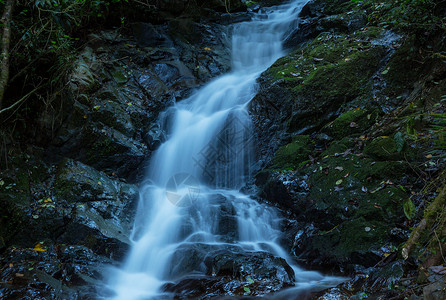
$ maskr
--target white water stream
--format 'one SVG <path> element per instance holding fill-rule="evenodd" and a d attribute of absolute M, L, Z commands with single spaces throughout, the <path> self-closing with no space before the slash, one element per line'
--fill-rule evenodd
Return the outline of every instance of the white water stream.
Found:
<path fill-rule="evenodd" d="M 197 243 L 214 246 L 223 245 L 234 245 L 250 251 L 265 251 L 286 259 L 295 271 L 297 285 L 306 286 L 320 285 L 326 278 L 317 272 L 305 271 L 294 265 L 286 253 L 276 242 L 280 235 L 279 218 L 273 209 L 260 204 L 238 190 L 244 185 L 254 161 L 251 137 L 252 127 L 246 106 L 256 93 L 256 78 L 276 60 L 285 54 L 282 49 L 282 40 L 307 0 L 296 0 L 259 14 L 251 21 L 235 25 L 232 38 L 232 72 L 215 79 L 187 99 L 175 105 L 168 114 L 171 118 L 167 141 L 161 145 L 152 158 L 147 183 L 142 189 L 132 238 L 134 242 L 130 254 L 122 269 L 114 272 L 109 284 L 116 294 L 115 299 L 148 299 L 161 297 L 160 287 L 165 283 L 177 279 L 191 271 L 178 262 L 181 247 Z"/>

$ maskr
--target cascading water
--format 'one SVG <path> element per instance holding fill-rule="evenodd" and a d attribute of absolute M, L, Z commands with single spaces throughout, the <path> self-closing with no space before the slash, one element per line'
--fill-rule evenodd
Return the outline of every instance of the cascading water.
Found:
<path fill-rule="evenodd" d="M 177 280 L 189 274 L 198 274 L 206 270 L 202 262 L 193 263 L 189 261 L 199 247 L 204 251 L 239 248 L 243 251 L 265 251 L 288 260 L 287 254 L 276 242 L 280 236 L 279 219 L 274 210 L 258 203 L 254 200 L 238 191 L 244 185 L 253 161 L 251 142 L 251 122 L 245 107 L 255 94 L 257 77 L 277 59 L 284 55 L 281 44 L 284 35 L 307 0 L 297 0 L 255 16 L 253 21 L 238 24 L 233 28 L 232 51 L 233 71 L 214 80 L 190 97 L 171 108 L 168 114 L 171 119 L 168 138 L 155 153 L 151 163 L 147 182 L 142 189 L 133 234 L 134 245 L 123 268 L 115 272 L 109 286 L 115 291 L 116 299 L 142 299 L 161 296 L 160 288 L 167 282 Z M 297 266 L 293 266 L 296 282 L 309 285 L 325 279 L 319 273 L 300 270 Z"/>

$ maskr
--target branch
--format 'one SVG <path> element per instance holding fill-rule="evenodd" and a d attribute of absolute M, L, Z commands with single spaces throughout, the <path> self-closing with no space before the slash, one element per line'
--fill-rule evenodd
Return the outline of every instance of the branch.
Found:
<path fill-rule="evenodd" d="M 1 19 L 1 23 L 4 27 L 3 32 L 1 43 L 2 45 L 0 57 L 0 109 L 2 105 L 5 90 L 8 82 L 9 74 L 9 52 L 10 40 L 11 32 L 10 27 L 14 5 L 16 0 L 7 0 L 3 14 Z"/>
<path fill-rule="evenodd" d="M 419 240 L 425 230 L 430 230 L 433 224 L 436 219 L 438 214 L 442 212 L 446 203 L 446 184 L 441 190 L 433 202 L 426 208 L 425 212 L 424 217 L 413 231 L 410 236 L 403 249 L 402 250 L 402 255 L 405 260 L 408 258 L 412 250 L 416 244 Z"/>
<path fill-rule="evenodd" d="M 34 93 L 41 89 L 41 88 L 45 86 L 46 85 L 43 84 L 39 85 L 31 91 L 21 98 L 14 103 L 10 106 L 1 110 L 0 109 L 0 114 L 1 114 L 12 109 L 16 106 L 23 102 L 24 101 L 30 96 Z"/>

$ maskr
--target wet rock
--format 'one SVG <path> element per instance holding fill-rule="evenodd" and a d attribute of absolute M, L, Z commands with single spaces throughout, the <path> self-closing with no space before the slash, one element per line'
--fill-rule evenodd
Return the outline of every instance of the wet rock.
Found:
<path fill-rule="evenodd" d="M 98 201 L 105 200 L 113 200 L 117 198 L 119 186 L 104 173 L 96 170 L 75 160 L 67 159 L 62 161 L 58 169 L 55 185 L 57 189 L 57 196 L 69 201 L 76 202 Z"/>
<path fill-rule="evenodd" d="M 324 127 L 323 131 L 327 132 L 330 135 L 337 139 L 341 139 L 346 136 L 354 134 L 363 132 L 367 129 L 371 127 L 374 123 L 377 117 L 377 112 L 370 112 L 364 109 L 360 109 L 351 110 L 343 114 L 330 123 Z"/>
<path fill-rule="evenodd" d="M 427 286 L 423 288 L 423 299 L 426 300 L 437 300 L 444 299 L 446 296 L 446 284 L 443 279 Z"/>
<path fill-rule="evenodd" d="M 236 246 L 217 246 L 198 244 L 182 246 L 175 255 L 173 266 L 179 269 L 172 272 L 181 276 L 182 272 L 178 273 L 183 267 L 187 267 L 186 274 L 195 271 L 204 275 L 200 276 L 180 278 L 178 283 L 165 285 L 164 290 L 191 297 L 205 297 L 231 294 L 234 295 L 246 295 L 257 296 L 278 290 L 284 287 L 292 286 L 294 278 L 294 273 L 291 267 L 281 258 L 279 258 L 265 252 L 256 252 L 246 251 Z"/>
<path fill-rule="evenodd" d="M 172 46 L 172 42 L 165 36 L 158 32 L 154 25 L 147 23 L 132 23 L 133 34 L 136 39 L 139 46 L 145 47 L 149 46 L 150 47 L 168 47 Z"/>
<path fill-rule="evenodd" d="M 99 126 L 95 127 L 85 127 L 82 133 L 81 143 L 82 147 L 79 151 L 78 158 L 82 161 L 93 166 L 101 170 L 105 170 L 110 173 L 115 173 L 122 177 L 128 177 L 131 172 L 138 168 L 140 164 L 148 154 L 146 145 L 126 136 L 117 130 L 104 126 Z"/>
<path fill-rule="evenodd" d="M 262 74 L 259 80 L 260 87 L 259 92 L 251 102 L 250 110 L 253 115 L 254 122 L 259 138 L 258 148 L 263 161 L 267 161 L 273 147 L 279 143 L 285 131 L 291 132 L 295 134 L 310 133 L 315 131 L 337 115 L 343 105 L 361 105 L 364 98 L 371 93 L 368 83 L 378 67 L 386 52 L 384 47 L 372 45 L 371 39 L 379 37 L 383 32 L 371 28 L 364 30 L 359 30 L 351 34 L 322 33 L 309 44 L 274 63 L 272 67 Z M 361 40 L 363 44 L 350 44 L 354 40 Z M 265 143 L 261 140 L 266 136 Z"/>

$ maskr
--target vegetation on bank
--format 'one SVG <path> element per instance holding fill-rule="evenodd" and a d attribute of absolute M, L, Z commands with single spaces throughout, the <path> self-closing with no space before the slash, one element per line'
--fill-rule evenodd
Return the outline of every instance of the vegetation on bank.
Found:
<path fill-rule="evenodd" d="M 332 1 L 315 1 L 326 15 L 321 18 L 313 11 L 309 10 L 306 17 L 316 30 L 323 28 L 320 33 L 274 64 L 263 76 L 262 86 L 276 85 L 289 92 L 283 93 L 286 105 L 293 108 L 286 127 L 293 140 L 278 149 L 268 169 L 261 172 L 258 178 L 263 178 L 265 172 L 270 174 L 262 195 L 271 201 L 277 198 L 274 193 L 280 191 L 286 200 L 284 205 L 291 209 L 301 222 L 311 223 L 310 227 L 301 229 L 302 241 L 293 248 L 299 257 L 323 267 L 343 266 L 348 269 L 357 264 L 380 269 L 379 275 L 364 278 L 358 290 L 372 292 L 384 281 L 383 289 L 393 289 L 394 295 L 419 295 L 432 278 L 433 266 L 444 266 L 446 243 L 445 213 L 446 205 L 444 199 L 446 155 L 446 38 L 445 1 L 401 1 L 336 0 Z M 410 277 L 411 289 L 399 281 L 403 276 Z M 384 274 L 385 268 L 398 268 L 392 276 Z M 283 181 L 285 190 L 277 189 L 277 180 Z M 365 272 L 357 269 L 351 273 Z"/>

